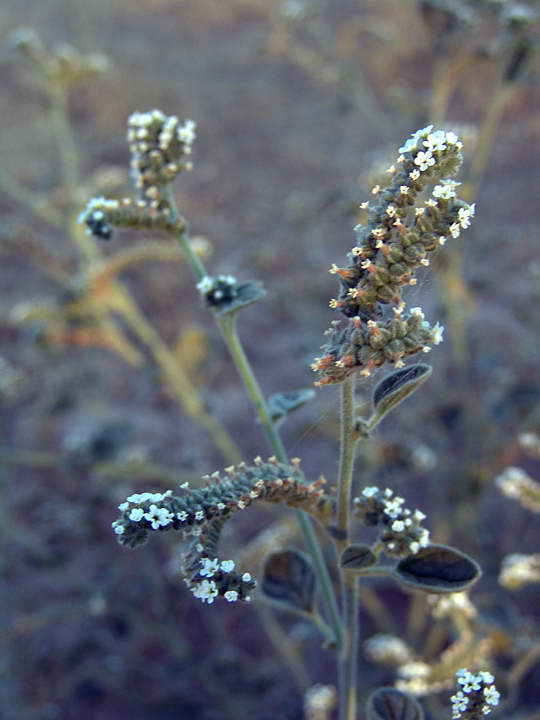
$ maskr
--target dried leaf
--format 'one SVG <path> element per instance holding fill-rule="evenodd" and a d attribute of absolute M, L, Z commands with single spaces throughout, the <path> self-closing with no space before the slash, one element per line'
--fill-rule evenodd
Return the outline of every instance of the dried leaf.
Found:
<path fill-rule="evenodd" d="M 431 545 L 419 550 L 417 554 L 400 560 L 394 571 L 399 581 L 408 586 L 436 594 L 460 592 L 468 588 L 481 577 L 481 570 L 478 564 L 468 556 L 450 547 L 439 545 Z"/>

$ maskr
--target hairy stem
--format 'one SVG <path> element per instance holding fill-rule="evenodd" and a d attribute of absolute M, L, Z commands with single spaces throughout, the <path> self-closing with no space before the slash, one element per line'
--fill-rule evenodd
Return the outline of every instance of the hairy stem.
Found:
<path fill-rule="evenodd" d="M 344 641 L 341 649 L 339 666 L 340 704 L 340 720 L 355 720 L 357 701 L 357 661 L 359 634 L 358 577 L 354 574 L 342 570 L 342 624 L 344 632 Z M 349 534 L 352 476 L 356 447 L 358 436 L 355 430 L 354 413 L 354 398 L 355 376 L 351 374 L 341 385 L 341 434 L 336 525 L 336 546 L 340 554 L 349 543 Z"/>

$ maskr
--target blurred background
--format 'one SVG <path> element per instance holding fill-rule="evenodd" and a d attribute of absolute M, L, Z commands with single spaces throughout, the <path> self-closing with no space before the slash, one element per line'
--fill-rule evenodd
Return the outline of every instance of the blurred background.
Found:
<path fill-rule="evenodd" d="M 540 465 L 519 442 L 520 434 L 540 432 L 540 263 L 538 225 L 540 174 L 540 111 L 537 3 L 368 0 L 332 2 L 259 0 L 4 0 L 0 9 L 0 560 L 0 717 L 6 720 L 233 720 L 295 720 L 303 717 L 303 695 L 314 683 L 335 684 L 335 659 L 311 624 L 255 600 L 252 606 L 203 605 L 186 590 L 179 569 L 179 538 L 165 533 L 135 552 L 120 547 L 111 529 L 117 506 L 132 492 L 165 490 L 231 464 L 236 457 L 267 456 L 270 452 L 210 314 L 202 307 L 187 266 L 178 258 L 129 257 L 140 237 L 127 231 L 96 249 L 87 247 L 72 222 L 91 196 L 131 197 L 125 123 L 132 111 L 160 110 L 197 122 L 192 169 L 175 183 L 174 194 L 211 272 L 264 282 L 268 295 L 239 316 L 239 331 L 265 394 L 313 387 L 312 363 L 336 314 L 327 305 L 338 289 L 330 265 L 342 265 L 356 238 L 351 229 L 365 218 L 360 209 L 409 135 L 430 122 L 459 134 L 464 143 L 463 197 L 476 203 L 476 218 L 453 248 L 444 248 L 405 299 L 445 326 L 445 341 L 426 357 L 434 367 L 431 379 L 388 418 L 359 453 L 357 483 L 391 488 L 427 514 L 432 539 L 472 554 L 485 573 L 473 590 L 475 642 L 488 641 L 489 667 L 511 702 L 505 717 L 538 718 L 540 704 L 539 589 L 533 582 L 512 590 L 498 583 L 501 562 L 509 553 L 540 553 L 539 516 L 502 494 L 493 481 L 509 465 L 518 465 L 540 479 Z M 380 631 L 405 636 L 417 657 L 433 663 L 461 634 L 451 622 L 432 619 L 428 606 L 396 587 L 372 585 L 361 608 L 363 640 Z M 338 395 L 330 385 L 282 425 L 286 448 L 313 481 L 322 473 L 332 487 L 338 463 Z M 255 577 L 267 550 L 299 541 L 288 511 L 254 507 L 227 525 L 223 537 L 224 556 L 241 560 Z M 35 31 L 49 54 L 102 54 L 100 72 L 69 88 L 67 108 L 78 158 L 67 157 L 71 140 L 58 98 L 11 35 L 22 26 Z M 167 382 L 154 350 L 162 341 L 198 393 L 203 415 L 219 419 L 235 447 L 227 455 L 213 433 L 189 416 Z M 125 252 L 116 273 L 139 315 L 96 316 L 89 273 Z M 362 654 L 361 698 L 379 685 L 395 683 L 396 670 Z M 448 690 L 422 700 L 430 717 L 450 717 Z M 383 372 L 359 384 L 357 401 L 366 403 Z"/>

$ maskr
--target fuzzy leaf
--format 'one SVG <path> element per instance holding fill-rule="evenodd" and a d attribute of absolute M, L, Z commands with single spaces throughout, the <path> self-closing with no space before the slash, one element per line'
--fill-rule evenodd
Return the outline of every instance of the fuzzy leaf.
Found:
<path fill-rule="evenodd" d="M 267 400 L 267 407 L 271 418 L 274 422 L 281 421 L 295 410 L 301 407 L 315 396 L 316 392 L 312 389 L 300 389 L 298 390 L 280 392 L 273 395 Z"/>
<path fill-rule="evenodd" d="M 384 687 L 379 689 L 370 696 L 366 708 L 366 720 L 423 720 L 424 714 L 422 708 L 414 698 L 406 693 L 391 687 Z"/>
<path fill-rule="evenodd" d="M 294 612 L 306 613 L 311 614 L 314 608 L 316 593 L 316 581 L 315 574 L 310 561 L 307 556 L 295 549 L 291 548 L 273 553 L 267 558 L 264 568 L 261 590 L 263 595 L 269 600 L 279 604 Z"/>
<path fill-rule="evenodd" d="M 461 592 L 469 587 L 481 577 L 481 570 L 478 564 L 468 556 L 450 547 L 439 545 L 431 545 L 419 550 L 417 554 L 400 560 L 394 571 L 399 581 L 408 586 L 430 593 L 439 594 Z"/>
<path fill-rule="evenodd" d="M 421 362 L 416 365 L 410 365 L 387 375 L 377 386 L 373 392 L 373 407 L 375 412 L 382 417 L 384 415 L 413 392 L 431 375 L 431 367 Z"/>
<path fill-rule="evenodd" d="M 396 371 L 384 378 L 375 388 L 372 399 L 374 409 L 372 417 L 367 421 L 368 429 L 372 429 L 387 413 L 420 386 L 430 375 L 432 371 L 431 367 L 425 364 L 420 363 L 403 368 Z"/>
<path fill-rule="evenodd" d="M 342 552 L 340 560 L 340 566 L 347 570 L 356 570 L 374 566 L 377 562 L 377 556 L 374 554 L 369 546 L 357 544 L 358 545 L 350 545 Z"/>
<path fill-rule="evenodd" d="M 233 314 L 245 307 L 254 303 L 266 294 L 261 282 L 247 282 L 242 284 L 235 286 L 234 290 L 229 297 L 227 296 L 221 300 L 207 303 L 214 307 L 217 316 L 222 316 L 228 314 Z"/>

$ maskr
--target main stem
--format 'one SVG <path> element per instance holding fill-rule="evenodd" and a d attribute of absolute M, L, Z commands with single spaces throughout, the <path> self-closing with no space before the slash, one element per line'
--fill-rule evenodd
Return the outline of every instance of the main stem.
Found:
<path fill-rule="evenodd" d="M 357 663 L 359 632 L 359 598 L 358 579 L 355 574 L 342 569 L 342 624 L 344 635 L 344 640 L 339 659 L 339 689 L 340 693 L 339 716 L 340 720 L 355 720 L 357 704 Z M 352 375 L 341 384 L 341 433 L 336 524 L 336 546 L 340 554 L 350 541 L 349 535 L 352 477 L 356 446 L 358 439 L 354 424 L 354 390 L 355 376 Z"/>

